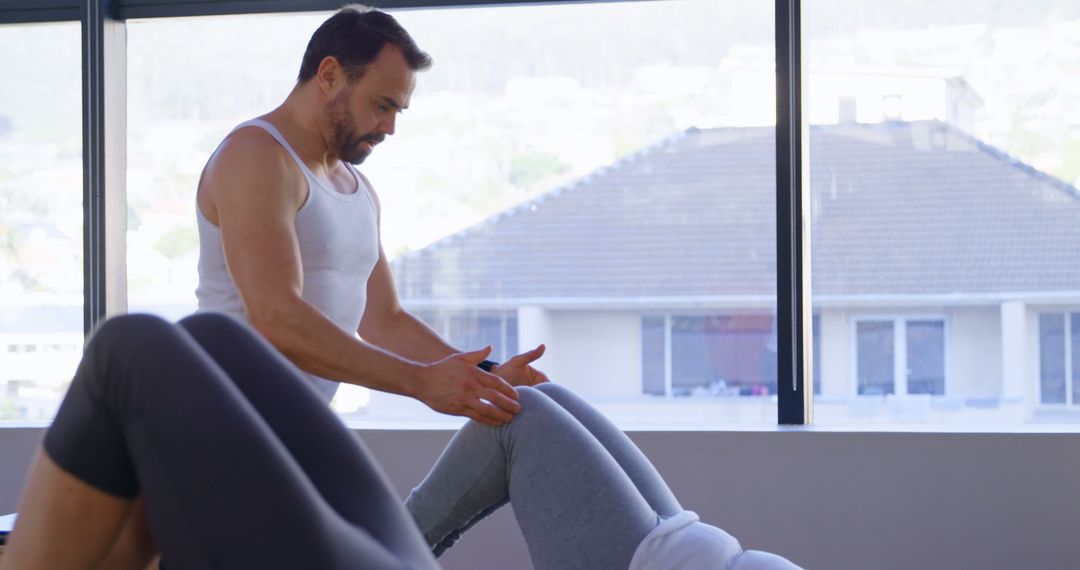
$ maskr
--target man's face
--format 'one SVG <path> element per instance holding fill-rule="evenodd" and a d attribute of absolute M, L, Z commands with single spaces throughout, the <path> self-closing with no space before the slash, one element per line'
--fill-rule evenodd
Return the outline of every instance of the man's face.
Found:
<path fill-rule="evenodd" d="M 415 73 L 408 65 L 399 48 L 388 43 L 359 79 L 349 83 L 326 104 L 326 115 L 330 132 L 330 148 L 336 152 L 342 161 L 357 165 L 363 162 L 375 145 L 394 133 L 397 114 L 408 106 L 415 84 Z"/>

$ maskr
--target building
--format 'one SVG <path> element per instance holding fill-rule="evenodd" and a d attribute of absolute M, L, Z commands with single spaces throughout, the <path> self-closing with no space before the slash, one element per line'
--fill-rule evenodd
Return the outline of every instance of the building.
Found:
<path fill-rule="evenodd" d="M 543 370 L 588 397 L 608 403 L 608 413 L 632 415 L 648 404 L 653 417 L 719 422 L 752 421 L 767 413 L 776 382 L 773 322 L 775 287 L 774 141 L 770 128 L 693 129 L 393 262 L 400 294 L 406 305 L 463 347 L 492 343 L 500 357 L 545 341 L 549 347 Z M 1080 247 L 1080 193 L 1070 185 L 1039 172 L 939 120 L 812 127 L 810 149 L 816 415 L 822 421 L 857 422 L 885 419 L 925 422 L 1015 423 L 1080 420 Z"/>

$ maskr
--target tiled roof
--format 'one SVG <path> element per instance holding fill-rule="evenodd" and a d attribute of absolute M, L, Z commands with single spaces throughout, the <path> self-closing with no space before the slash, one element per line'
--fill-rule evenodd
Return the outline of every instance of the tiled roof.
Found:
<path fill-rule="evenodd" d="M 687 131 L 579 180 L 393 261 L 402 299 L 464 299 L 692 297 L 771 295 L 775 290 L 775 154 L 772 128 L 727 128 Z M 941 122 L 923 122 L 823 126 L 811 128 L 813 292 L 828 295 L 889 295 L 1068 291 L 1080 291 L 1080 194 L 1074 189 Z"/>

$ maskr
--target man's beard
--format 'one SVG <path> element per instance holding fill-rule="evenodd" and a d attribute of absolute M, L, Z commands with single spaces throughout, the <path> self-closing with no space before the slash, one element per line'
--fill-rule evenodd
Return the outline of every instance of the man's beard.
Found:
<path fill-rule="evenodd" d="M 385 135 L 372 132 L 361 135 L 356 133 L 351 114 L 347 108 L 346 103 L 349 97 L 347 92 L 342 92 L 331 104 L 328 113 L 331 129 L 331 144 L 342 161 L 355 165 L 360 165 L 372 151 L 361 146 L 363 142 L 369 142 L 373 146 L 384 139 Z"/>

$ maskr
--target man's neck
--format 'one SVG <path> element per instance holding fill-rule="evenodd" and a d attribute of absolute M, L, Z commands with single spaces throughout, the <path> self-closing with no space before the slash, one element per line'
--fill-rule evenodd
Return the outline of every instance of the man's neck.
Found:
<path fill-rule="evenodd" d="M 317 99 L 317 94 L 312 93 L 301 84 L 293 90 L 282 104 L 262 117 L 276 126 L 308 167 L 317 174 L 328 176 L 342 164 L 340 158 L 330 150 L 324 131 L 322 118 L 322 105 Z"/>

